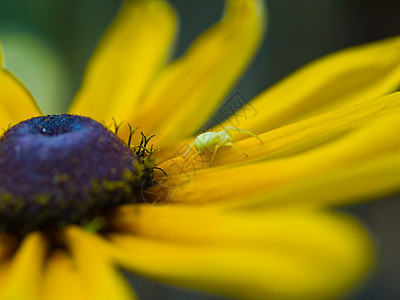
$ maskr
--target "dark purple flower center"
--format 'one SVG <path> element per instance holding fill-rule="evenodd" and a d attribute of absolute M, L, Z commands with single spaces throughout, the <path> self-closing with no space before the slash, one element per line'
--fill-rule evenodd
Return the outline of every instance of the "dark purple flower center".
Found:
<path fill-rule="evenodd" d="M 44 230 L 56 230 L 68 224 L 84 224 L 122 204 L 136 202 L 143 183 L 142 175 L 146 172 L 131 149 L 114 134 L 99 123 L 89 118 L 73 115 L 64 114 L 46 116 L 29 119 L 18 124 L 6 131 L 0 140 L 0 227 L 2 231 L 24 234 L 37 229 Z"/>

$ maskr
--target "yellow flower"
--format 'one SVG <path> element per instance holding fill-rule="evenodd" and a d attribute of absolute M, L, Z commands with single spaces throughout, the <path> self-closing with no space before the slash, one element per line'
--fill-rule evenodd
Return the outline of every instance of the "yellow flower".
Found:
<path fill-rule="evenodd" d="M 400 184 L 400 159 L 398 130 L 400 123 L 400 93 L 379 97 L 395 90 L 400 80 L 400 38 L 394 38 L 344 50 L 310 64 L 263 93 L 212 131 L 232 125 L 255 132 L 262 138 L 263 144 L 252 138 L 240 140 L 237 144 L 248 156 L 227 147 L 220 149 L 212 166 L 194 152 L 186 159 L 181 156 L 193 139 L 189 137 L 202 126 L 217 108 L 248 63 L 263 36 L 265 14 L 262 0 L 228 0 L 223 19 L 199 37 L 181 59 L 165 65 L 176 28 L 176 16 L 167 3 L 161 0 L 137 0 L 126 2 L 90 61 L 82 86 L 68 113 L 86 116 L 109 124 L 114 119 L 138 126 L 147 134 L 155 134 L 153 143 L 162 147 L 155 155 L 157 166 L 168 173 L 166 177 L 160 172 L 154 174 L 155 186 L 143 191 L 135 190 L 135 197 L 145 197 L 146 203 L 139 201 L 113 208 L 98 231 L 92 232 L 75 222 L 61 227 L 56 233 L 52 228 L 31 232 L 20 237 L 10 234 L 0 235 L 0 299 L 131 299 L 135 297 L 118 270 L 119 266 L 145 277 L 165 283 L 243 299 L 322 299 L 342 296 L 367 274 L 373 260 L 373 247 L 368 235 L 359 222 L 350 216 L 329 210 L 325 207 L 356 202 L 398 192 Z M 32 97 L 10 73 L 3 68 L 0 73 L 0 128 L 42 115 Z M 121 126 L 118 133 L 125 139 L 129 137 L 129 127 Z M 34 222 L 36 216 L 32 215 L 25 223 Z M 23 186 L 33 188 L 28 180 Z"/>

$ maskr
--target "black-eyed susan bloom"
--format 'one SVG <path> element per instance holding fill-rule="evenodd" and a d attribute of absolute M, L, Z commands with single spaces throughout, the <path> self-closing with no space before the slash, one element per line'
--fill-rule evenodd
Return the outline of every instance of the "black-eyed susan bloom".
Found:
<path fill-rule="evenodd" d="M 228 0 L 223 19 L 199 37 L 183 57 L 171 63 L 167 62 L 176 27 L 176 16 L 167 3 L 160 0 L 133 0 L 126 2 L 90 62 L 80 90 L 67 114 L 43 116 L 27 90 L 5 68 L 0 71 L 0 126 L 6 129 L 0 141 L 0 299 L 134 299 L 135 295 L 120 273 L 121 268 L 164 283 L 242 299 L 330 299 L 345 295 L 365 277 L 373 263 L 374 251 L 369 235 L 356 219 L 326 207 L 375 198 L 400 190 L 400 159 L 398 131 L 400 127 L 400 94 L 393 93 L 400 81 L 400 38 L 393 38 L 345 50 L 312 63 L 263 93 L 244 107 L 258 112 L 255 118 L 241 118 L 241 110 L 212 131 L 219 131 L 232 124 L 253 132 L 262 139 L 262 143 L 252 138 L 239 140 L 237 144 L 247 155 L 225 146 L 219 150 L 211 166 L 205 157 L 200 158 L 193 148 L 187 157 L 182 156 L 193 139 L 189 137 L 202 126 L 219 105 L 248 63 L 263 36 L 265 17 L 264 2 L 255 0 Z M 132 146 L 132 128 L 138 126 L 144 133 L 155 137 L 143 136 L 138 146 Z M 114 119 L 119 138 L 99 123 L 109 124 Z M 117 126 L 121 120 L 133 126 Z M 156 153 L 150 143 L 162 147 Z"/>

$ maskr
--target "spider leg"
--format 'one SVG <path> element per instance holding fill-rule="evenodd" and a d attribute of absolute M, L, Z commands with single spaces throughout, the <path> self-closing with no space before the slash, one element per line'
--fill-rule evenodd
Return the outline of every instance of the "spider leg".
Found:
<path fill-rule="evenodd" d="M 230 146 L 242 153 L 247 156 L 249 155 L 246 153 L 240 148 L 235 144 L 231 142 L 227 142 L 226 144 L 225 142 L 225 146 Z"/>
<path fill-rule="evenodd" d="M 230 140 L 234 139 L 234 136 L 231 131 L 230 128 L 235 128 L 233 127 L 226 127 L 223 131 L 225 134 L 227 138 L 226 139 L 227 141 Z M 228 138 L 230 139 L 227 139 Z"/>
<path fill-rule="evenodd" d="M 187 151 L 183 154 L 183 158 L 184 157 L 188 154 L 190 149 L 192 148 L 195 143 L 194 141 L 188 148 Z"/>
<path fill-rule="evenodd" d="M 224 129 L 227 133 L 229 136 L 233 136 L 231 132 L 232 131 L 234 131 L 250 135 L 257 139 L 258 141 L 262 142 L 262 141 L 257 135 L 250 131 L 249 130 L 241 129 L 234 127 L 229 126 Z"/>
<path fill-rule="evenodd" d="M 209 165 L 211 168 L 211 164 L 214 160 L 217 152 L 220 147 L 221 146 L 216 145 L 218 146 L 215 146 L 212 157 L 210 161 Z"/>

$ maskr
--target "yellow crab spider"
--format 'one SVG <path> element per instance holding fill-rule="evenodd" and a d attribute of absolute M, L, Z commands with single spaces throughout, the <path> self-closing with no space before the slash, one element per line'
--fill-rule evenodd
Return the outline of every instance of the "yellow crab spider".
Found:
<path fill-rule="evenodd" d="M 184 157 L 188 154 L 190 150 L 194 145 L 200 156 L 204 155 L 206 153 L 212 154 L 210 165 L 215 158 L 217 152 L 219 148 L 226 146 L 230 146 L 248 156 L 245 152 L 236 145 L 231 142 L 234 138 L 232 131 L 234 131 L 250 135 L 262 142 L 262 140 L 255 134 L 251 131 L 228 126 L 224 130 L 217 132 L 206 132 L 198 136 L 193 143 L 189 146 L 187 150 L 183 156 Z"/>

